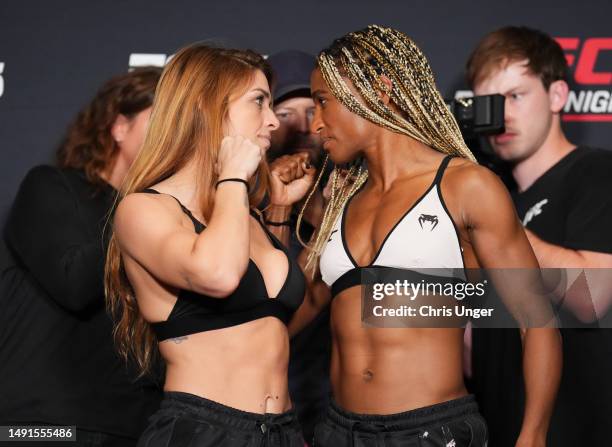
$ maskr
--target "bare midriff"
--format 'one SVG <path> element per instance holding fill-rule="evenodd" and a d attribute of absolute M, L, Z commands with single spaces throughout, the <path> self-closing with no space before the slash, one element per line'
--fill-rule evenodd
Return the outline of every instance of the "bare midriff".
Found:
<path fill-rule="evenodd" d="M 331 367 L 331 379 L 334 399 L 343 408 L 354 413 L 377 414 L 390 414 L 403 412 L 459 398 L 467 394 L 463 380 L 462 370 L 463 328 L 375 328 L 362 326 L 360 287 L 343 290 L 332 302 L 331 324 L 333 336 Z"/>
<path fill-rule="evenodd" d="M 236 326 L 189 335 L 185 338 L 172 339 L 159 343 L 160 351 L 167 365 L 164 391 L 178 391 L 192 394 L 244 411 L 255 413 L 281 413 L 291 408 L 291 404 L 288 392 L 287 373 L 289 354 L 289 342 L 286 327 L 281 321 L 273 317 L 267 317 Z"/>

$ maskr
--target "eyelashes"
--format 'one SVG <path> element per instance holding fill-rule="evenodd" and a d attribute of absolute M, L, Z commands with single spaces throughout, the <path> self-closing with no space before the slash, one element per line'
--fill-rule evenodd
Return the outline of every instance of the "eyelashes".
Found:
<path fill-rule="evenodd" d="M 260 109 L 263 109 L 264 104 L 267 97 L 263 95 L 262 95 L 255 97 L 255 102 Z M 269 101 L 268 107 L 272 110 L 273 110 L 273 105 L 272 101 Z"/>

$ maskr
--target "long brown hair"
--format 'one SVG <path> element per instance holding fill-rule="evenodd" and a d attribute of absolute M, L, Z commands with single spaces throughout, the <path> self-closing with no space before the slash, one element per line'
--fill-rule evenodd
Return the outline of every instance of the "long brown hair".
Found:
<path fill-rule="evenodd" d="M 253 51 L 215 48 L 199 43 L 184 48 L 177 52 L 165 68 L 157 89 L 149 125 L 143 146 L 132 166 L 119 193 L 118 200 L 133 192 L 139 192 L 173 175 L 192 160 L 198 165 L 197 187 L 200 210 L 206 221 L 210 218 L 214 203 L 214 186 L 217 179 L 215 167 L 219 147 L 223 138 L 223 125 L 228 114 L 228 106 L 231 99 L 246 90 L 257 70 L 261 70 L 271 84 L 273 71 L 261 56 Z M 133 291 L 125 272 L 120 250 L 114 233 L 110 239 L 106 262 L 105 283 L 107 306 L 115 320 L 114 337 L 119 352 L 125 358 L 133 358 L 142 374 L 148 371 L 153 360 L 158 354 L 156 339 L 149 325 L 140 314 Z M 269 188 L 268 167 L 263 161 L 251 182 L 251 206 L 259 205 Z"/>
<path fill-rule="evenodd" d="M 118 145 L 112 135 L 111 131 L 117 116 L 121 114 L 130 119 L 152 105 L 156 86 L 161 74 L 161 68 L 149 67 L 137 69 L 127 73 L 113 77 L 102 86 L 92 100 L 80 111 L 75 120 L 70 126 L 56 154 L 58 166 L 64 168 L 74 168 L 83 170 L 89 182 L 100 185 L 105 184 L 100 175 L 113 167 L 118 154 Z"/>

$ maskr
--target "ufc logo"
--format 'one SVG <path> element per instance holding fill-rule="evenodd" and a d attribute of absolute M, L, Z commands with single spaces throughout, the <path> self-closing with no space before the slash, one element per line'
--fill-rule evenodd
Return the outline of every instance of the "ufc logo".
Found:
<path fill-rule="evenodd" d="M 152 66 L 159 67 L 163 67 L 174 55 L 167 56 L 166 54 L 139 53 L 132 53 L 129 57 L 129 69 L 131 70 L 135 68 L 142 67 L 147 67 Z"/>
<path fill-rule="evenodd" d="M 4 62 L 0 62 L 0 97 L 2 97 L 4 92 L 4 79 L 2 75 L 3 73 L 5 63 Z"/>
<path fill-rule="evenodd" d="M 612 50 L 612 38 L 591 38 L 585 39 L 580 51 L 577 51 L 580 45 L 580 38 L 556 38 L 556 40 L 566 52 L 565 56 L 569 67 L 575 67 L 574 76 L 575 81 L 579 84 L 588 85 L 612 85 L 612 72 L 595 72 L 596 61 L 602 52 Z"/>

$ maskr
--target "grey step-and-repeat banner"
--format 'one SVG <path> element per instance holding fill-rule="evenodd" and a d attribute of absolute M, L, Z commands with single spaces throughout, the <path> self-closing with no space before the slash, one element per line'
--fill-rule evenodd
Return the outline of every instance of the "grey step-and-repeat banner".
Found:
<path fill-rule="evenodd" d="M 181 46 L 198 40 L 219 39 L 268 54 L 293 47 L 314 53 L 344 33 L 374 23 L 395 27 L 410 35 L 427 54 L 435 71 L 439 88 L 447 98 L 464 89 L 463 68 L 470 51 L 482 35 L 503 25 L 525 25 L 542 29 L 559 39 L 567 54 L 573 82 L 571 94 L 564 117 L 566 130 L 574 142 L 611 148 L 612 122 L 612 2 L 600 0 L 581 2 L 567 0 L 516 2 L 496 2 L 477 0 L 468 2 L 442 1 L 343 0 L 339 1 L 220 0 L 146 1 L 10 1 L 0 2 L 0 222 L 2 226 L 18 185 L 28 169 L 37 164 L 49 162 L 69 122 L 106 79 L 135 65 L 160 65 Z"/>

